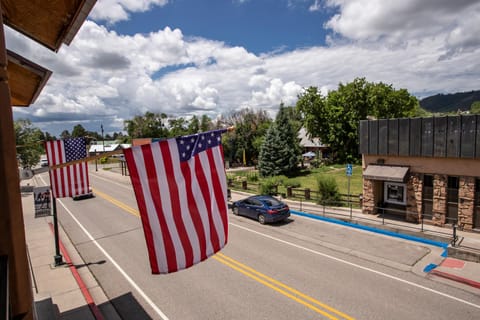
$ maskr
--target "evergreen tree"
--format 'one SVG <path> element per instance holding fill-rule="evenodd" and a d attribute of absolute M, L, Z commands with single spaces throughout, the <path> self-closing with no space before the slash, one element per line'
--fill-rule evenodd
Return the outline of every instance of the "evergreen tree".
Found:
<path fill-rule="evenodd" d="M 288 108 L 285 108 L 281 103 L 280 108 L 275 120 L 268 130 L 261 148 L 259 156 L 259 172 L 261 176 L 290 175 L 297 170 L 300 159 L 300 146 L 295 129 L 289 119 L 288 112 Z"/>

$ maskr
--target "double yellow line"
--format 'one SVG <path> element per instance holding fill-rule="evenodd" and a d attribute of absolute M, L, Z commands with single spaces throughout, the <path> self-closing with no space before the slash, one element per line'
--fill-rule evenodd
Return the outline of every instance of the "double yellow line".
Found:
<path fill-rule="evenodd" d="M 218 252 L 213 258 L 235 270 L 283 295 L 330 319 L 346 319 L 353 320 L 353 318 L 303 293 L 259 272 L 252 268 Z"/>
<path fill-rule="evenodd" d="M 96 189 L 92 188 L 93 193 L 101 197 L 115 205 L 135 216 L 140 217 L 139 211 L 116 199 Z"/>
<path fill-rule="evenodd" d="M 352 320 L 355 319 L 303 293 L 259 272 L 252 268 L 221 253 L 218 253 L 212 257 L 219 262 L 235 270 L 260 283 L 285 296 L 324 316 L 329 319 L 345 319 Z M 131 214 L 139 217 L 139 211 L 96 189 L 93 189 L 94 193 Z"/>

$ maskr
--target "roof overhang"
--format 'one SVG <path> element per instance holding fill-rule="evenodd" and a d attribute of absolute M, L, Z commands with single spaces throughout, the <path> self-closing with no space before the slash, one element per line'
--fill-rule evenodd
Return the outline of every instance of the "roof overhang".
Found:
<path fill-rule="evenodd" d="M 12 106 L 20 106 L 24 107 L 34 103 L 40 93 L 51 75 L 51 71 L 44 68 L 7 49 L 7 67 L 8 81 L 10 90 L 11 102 Z"/>
<path fill-rule="evenodd" d="M 58 51 L 62 43 L 69 45 L 97 1 L 95 0 L 1 0 L 3 23 L 54 51 Z"/>
<path fill-rule="evenodd" d="M 366 179 L 387 181 L 396 182 L 404 182 L 406 176 L 409 170 L 409 167 L 396 166 L 392 166 L 368 165 L 368 166 L 363 173 L 363 177 Z"/>

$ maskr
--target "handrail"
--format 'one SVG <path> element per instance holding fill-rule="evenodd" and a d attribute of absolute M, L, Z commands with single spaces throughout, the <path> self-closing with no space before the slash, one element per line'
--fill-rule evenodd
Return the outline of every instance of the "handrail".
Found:
<path fill-rule="evenodd" d="M 8 256 L 2 255 L 0 258 L 0 320 L 9 320 L 9 296 L 8 273 Z"/>

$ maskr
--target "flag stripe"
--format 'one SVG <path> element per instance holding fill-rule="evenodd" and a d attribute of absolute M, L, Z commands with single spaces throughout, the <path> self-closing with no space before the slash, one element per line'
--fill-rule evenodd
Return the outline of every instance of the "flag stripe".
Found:
<path fill-rule="evenodd" d="M 168 273 L 190 267 L 223 248 L 227 241 L 228 227 L 226 197 L 226 179 L 223 161 L 223 150 L 220 143 L 222 130 L 208 133 L 165 140 L 124 150 L 141 217 L 148 249 L 152 273 Z"/>
<path fill-rule="evenodd" d="M 53 196 L 58 198 L 81 195 L 89 192 L 88 164 L 86 162 L 82 162 L 64 167 L 50 170 L 50 182 Z M 74 138 L 64 140 L 48 141 L 45 143 L 45 147 L 50 167 L 51 166 L 62 164 L 66 162 L 81 159 L 86 157 L 86 146 L 84 138 Z M 70 159 L 67 159 L 67 153 L 71 153 Z M 64 144 L 68 141 L 68 145 Z"/>
<path fill-rule="evenodd" d="M 146 212 L 145 192 L 140 181 L 140 175 L 137 169 L 136 163 L 143 163 L 143 156 L 140 149 L 134 149 L 135 153 L 130 149 L 124 151 L 124 154 L 133 186 L 141 186 L 139 187 L 134 187 L 134 192 L 136 196 L 138 208 L 140 212 Z M 164 263 L 160 269 L 164 269 L 166 265 L 166 256 L 161 259 L 162 253 L 157 257 L 153 232 L 151 226 L 151 219 L 147 219 L 141 218 L 148 251 L 151 268 L 153 274 L 158 274 L 160 271 L 159 263 L 162 264 L 162 260 Z"/>
<path fill-rule="evenodd" d="M 155 200 L 154 205 L 148 209 L 150 209 L 149 216 L 153 216 L 157 218 L 160 224 L 161 235 L 163 235 L 164 244 L 164 248 L 158 248 L 158 250 L 164 250 L 167 257 L 168 272 L 172 272 L 178 270 L 178 263 L 183 265 L 185 260 L 183 254 L 174 249 L 180 247 L 180 240 L 176 231 L 172 226 L 172 222 L 173 218 L 171 213 L 168 209 L 171 205 L 169 202 L 169 197 L 162 197 L 162 192 L 165 192 L 165 190 L 160 191 L 159 181 L 165 180 L 165 169 L 160 165 L 163 161 L 163 156 L 157 142 L 153 148 L 149 147 L 144 147 L 144 154 L 146 155 L 145 166 L 150 174 L 147 181 L 150 187 L 151 192 L 148 196 Z M 158 162 L 154 160 L 158 158 Z"/>

